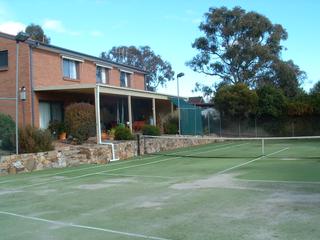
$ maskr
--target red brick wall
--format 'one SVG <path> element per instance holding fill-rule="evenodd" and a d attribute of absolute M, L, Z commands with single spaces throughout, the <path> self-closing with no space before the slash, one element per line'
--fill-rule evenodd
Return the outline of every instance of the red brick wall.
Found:
<path fill-rule="evenodd" d="M 136 89 L 145 90 L 144 75 L 145 74 L 135 73 L 133 75 L 133 79 L 131 87 Z"/>
<path fill-rule="evenodd" d="M 94 62 L 89 61 L 85 61 L 79 65 L 79 79 L 75 80 L 67 80 L 63 78 L 62 61 L 60 54 L 50 52 L 45 50 L 39 49 L 34 49 L 33 60 L 33 72 L 35 88 L 36 87 L 54 86 L 61 85 L 80 84 L 84 84 L 88 83 L 95 84 L 96 82 L 96 66 Z M 137 89 L 144 90 L 144 75 L 140 73 L 135 73 L 131 75 L 131 88 Z M 115 67 L 109 70 L 109 85 L 116 86 L 120 86 L 120 70 Z"/>
<path fill-rule="evenodd" d="M 73 80 L 68 80 L 63 77 L 62 59 L 60 54 L 40 49 L 34 49 L 33 54 L 33 72 L 34 86 L 37 87 L 56 86 L 76 84 L 85 84 L 89 83 L 96 84 L 96 67 L 94 63 L 89 61 L 85 61 L 79 64 L 79 79 Z"/>
<path fill-rule="evenodd" d="M 63 78 L 62 59 L 60 54 L 37 48 L 33 48 L 33 64 L 32 68 L 33 74 L 33 82 L 35 88 L 40 87 L 57 86 L 75 84 L 96 84 L 96 66 L 94 62 L 85 60 L 84 62 L 79 65 L 79 80 L 66 80 Z M 22 124 L 22 114 L 24 108 L 25 116 L 25 124 L 32 124 L 31 96 L 30 67 L 30 51 L 29 46 L 25 43 L 20 43 L 19 60 L 19 88 L 25 86 L 27 90 L 27 101 L 23 102 L 19 101 L 19 123 Z M 0 50 L 8 50 L 8 69 L 0 71 L 0 97 L 15 97 L 16 59 L 16 42 L 10 39 L 0 38 Z M 15 100 L 0 100 L 0 112 L 11 115 L 15 119 Z M 140 73 L 133 73 L 131 76 L 131 88 L 144 90 L 144 75 Z M 120 86 L 120 70 L 116 67 L 110 70 L 109 81 L 109 85 L 116 86 Z M 39 94 L 35 96 L 34 122 L 37 127 L 39 124 L 38 99 L 40 95 Z M 58 97 L 65 98 L 67 94 L 63 94 Z"/>
<path fill-rule="evenodd" d="M 0 38 L 0 51 L 4 50 L 8 50 L 8 69 L 0 72 L 0 97 L 15 97 L 16 93 L 15 92 L 16 87 L 15 83 L 16 75 L 16 45 L 15 41 L 2 38 Z M 19 123 L 22 124 L 22 118 L 23 108 L 24 106 L 25 117 L 26 121 L 25 124 L 31 124 L 31 89 L 30 80 L 29 47 L 26 43 L 20 43 L 19 58 L 19 88 L 25 86 L 27 90 L 27 101 L 23 103 L 19 100 Z M 4 100 L 0 100 L 0 112 L 11 115 L 15 120 L 15 100 L 9 100 L 11 101 Z"/>
<path fill-rule="evenodd" d="M 114 67 L 114 68 L 110 70 L 110 76 L 109 74 L 110 79 L 109 80 L 109 84 L 113 86 L 120 86 L 120 73 L 119 69 L 118 69 Z"/>

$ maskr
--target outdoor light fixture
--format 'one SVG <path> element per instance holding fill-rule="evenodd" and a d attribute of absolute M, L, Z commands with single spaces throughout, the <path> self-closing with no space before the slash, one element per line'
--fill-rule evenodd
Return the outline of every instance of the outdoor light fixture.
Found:
<path fill-rule="evenodd" d="M 179 88 L 179 78 L 184 76 L 184 73 L 183 72 L 179 72 L 181 73 L 177 74 L 177 89 L 178 105 L 178 124 L 179 128 L 178 126 L 179 135 L 181 135 L 181 130 L 180 115 L 180 103 Z"/>
<path fill-rule="evenodd" d="M 182 72 L 178 74 L 177 77 L 178 78 L 182 77 L 183 75 L 184 77 L 184 73 Z"/>
<path fill-rule="evenodd" d="M 15 36 L 16 44 L 16 95 L 15 100 L 16 98 L 16 116 L 15 120 L 16 124 L 15 135 L 16 154 L 20 153 L 19 152 L 19 140 L 18 136 L 19 118 L 19 44 L 20 42 L 24 42 L 29 38 L 29 34 L 28 34 L 24 32 L 20 32 Z M 22 101 L 22 97 L 20 95 L 21 99 Z M 25 92 L 25 87 L 24 90 Z"/>
<path fill-rule="evenodd" d="M 26 101 L 26 89 L 24 85 L 22 88 L 21 86 L 20 93 L 20 100 L 22 101 Z"/>

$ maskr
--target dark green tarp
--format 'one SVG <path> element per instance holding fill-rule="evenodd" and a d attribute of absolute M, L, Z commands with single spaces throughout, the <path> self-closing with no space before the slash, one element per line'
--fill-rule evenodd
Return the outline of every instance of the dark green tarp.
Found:
<path fill-rule="evenodd" d="M 181 134 L 186 135 L 203 135 L 203 129 L 201 113 L 201 108 L 195 106 L 185 101 L 184 99 L 180 98 L 180 116 Z M 171 97 L 170 99 L 173 104 L 178 108 L 178 98 L 176 97 Z"/>

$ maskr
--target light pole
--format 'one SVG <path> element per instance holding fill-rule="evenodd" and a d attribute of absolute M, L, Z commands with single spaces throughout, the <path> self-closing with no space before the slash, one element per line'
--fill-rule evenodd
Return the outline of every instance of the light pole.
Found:
<path fill-rule="evenodd" d="M 181 129 L 180 114 L 180 102 L 179 87 L 179 78 L 184 76 L 184 73 L 183 72 L 179 72 L 181 73 L 177 74 L 177 89 L 178 105 L 178 127 L 179 135 L 181 135 Z"/>
<path fill-rule="evenodd" d="M 20 42 L 24 42 L 29 38 L 29 34 L 23 32 L 19 32 L 15 37 L 16 43 L 16 99 L 15 97 L 16 103 L 16 128 L 15 135 L 16 142 L 15 140 L 16 146 L 16 154 L 20 153 L 19 152 L 19 139 L 18 135 L 19 119 L 19 44 Z"/>

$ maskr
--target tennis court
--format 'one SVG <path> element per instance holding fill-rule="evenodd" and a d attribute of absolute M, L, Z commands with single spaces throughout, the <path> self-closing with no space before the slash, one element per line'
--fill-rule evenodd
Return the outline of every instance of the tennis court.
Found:
<path fill-rule="evenodd" d="M 6 176 L 0 177 L 0 217 L 1 239 L 136 239 L 180 240 L 193 239 L 200 240 L 227 239 L 320 239 L 320 139 L 304 139 L 284 140 L 265 140 L 263 156 L 261 141 L 227 141 L 147 155 L 124 161 L 115 162 L 105 165 L 82 165 L 78 167 L 40 171 L 32 173 Z"/>

